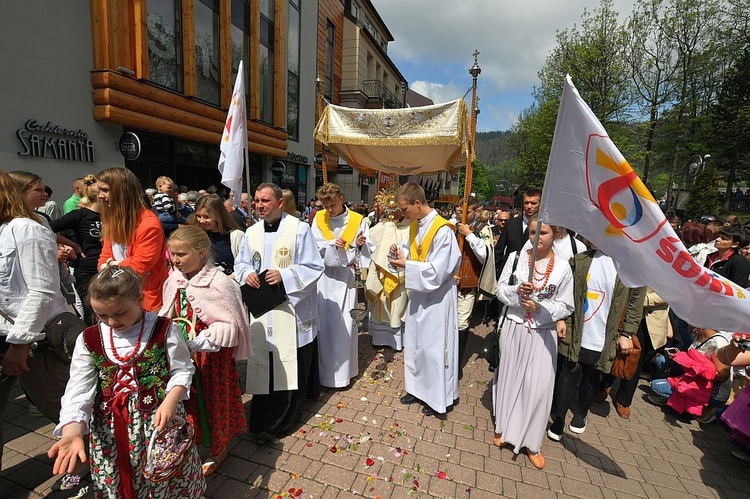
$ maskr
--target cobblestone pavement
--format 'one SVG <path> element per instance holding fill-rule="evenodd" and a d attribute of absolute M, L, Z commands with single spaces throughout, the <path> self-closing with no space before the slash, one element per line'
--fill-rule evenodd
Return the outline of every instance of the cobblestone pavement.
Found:
<path fill-rule="evenodd" d="M 318 400 L 310 402 L 295 433 L 270 443 L 249 434 L 233 441 L 229 457 L 208 480 L 207 496 L 215 498 L 273 497 L 328 498 L 368 497 L 375 498 L 438 497 L 442 498 L 551 497 L 681 497 L 750 497 L 750 469 L 732 455 L 727 433 L 719 423 L 703 425 L 645 401 L 646 382 L 636 394 L 629 421 L 618 418 L 610 402 L 594 405 L 587 429 L 580 437 L 567 432 L 561 443 L 545 442 L 542 449 L 548 461 L 543 472 L 532 468 L 525 456 L 492 446 L 490 376 L 485 361 L 477 358 L 482 336 L 490 332 L 487 326 L 478 326 L 468 345 L 471 353 L 460 388 L 460 401 L 444 419 L 422 416 L 418 405 L 403 406 L 398 399 L 403 393 L 403 353 L 371 347 L 368 334 L 360 333 L 360 375 L 348 389 L 324 391 Z M 28 416 L 28 403 L 19 389 L 15 391 L 4 418 L 5 450 L 0 477 L 0 498 L 47 497 L 54 480 L 46 453 L 53 441 L 50 435 L 53 425 L 43 418 Z"/>

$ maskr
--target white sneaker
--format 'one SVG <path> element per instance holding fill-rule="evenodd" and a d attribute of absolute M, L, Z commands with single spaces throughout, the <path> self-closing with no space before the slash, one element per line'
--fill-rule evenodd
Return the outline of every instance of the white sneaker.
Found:
<path fill-rule="evenodd" d="M 568 428 L 572 433 L 581 434 L 586 431 L 587 423 L 587 418 L 581 418 L 575 415 L 569 424 Z"/>

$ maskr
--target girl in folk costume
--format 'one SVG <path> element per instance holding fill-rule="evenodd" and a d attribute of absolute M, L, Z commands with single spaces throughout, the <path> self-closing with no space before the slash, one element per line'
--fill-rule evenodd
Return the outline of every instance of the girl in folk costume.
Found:
<path fill-rule="evenodd" d="M 537 259 L 534 265 L 531 282 L 527 282 L 532 258 L 532 249 L 522 250 L 518 256 L 516 270 L 512 271 L 516 257 L 515 253 L 510 254 L 502 272 L 495 291 L 497 298 L 507 306 L 500 336 L 500 362 L 493 379 L 493 403 L 495 418 L 495 435 L 492 443 L 499 447 L 512 444 L 516 454 L 524 447 L 532 465 L 539 469 L 543 468 L 545 463 L 541 448 L 551 407 L 555 381 L 558 332 L 562 334 L 563 321 L 574 310 L 573 293 L 573 279 L 570 267 L 567 263 L 556 258 L 552 246 L 558 227 L 538 223 L 535 217 L 529 221 L 529 237 L 533 242 L 538 231 Z"/>
<path fill-rule="evenodd" d="M 188 417 L 196 432 L 196 442 L 210 448 L 209 458 L 203 465 L 204 474 L 213 473 L 227 456 L 227 445 L 231 439 L 248 431 L 235 360 L 246 360 L 250 354 L 249 341 L 249 324 L 238 285 L 210 260 L 211 240 L 204 230 L 197 226 L 188 225 L 179 228 L 169 237 L 168 248 L 176 271 L 169 276 L 163 291 L 164 306 L 159 314 L 171 317 L 180 325 L 192 352 L 196 369 L 190 397 L 185 404 Z"/>
<path fill-rule="evenodd" d="M 169 320 L 144 311 L 140 277 L 130 268 L 109 265 L 92 280 L 89 289 L 89 299 L 100 320 L 99 324 L 88 328 L 78 337 L 70 368 L 70 379 L 61 402 L 60 422 L 53 433 L 62 437 L 48 452 L 49 457 L 56 458 L 53 469 L 55 474 L 72 472 L 78 461 L 86 462 L 84 435 L 88 432 L 91 457 L 91 473 L 96 497 L 135 498 L 201 497 L 206 489 L 196 448 L 191 443 L 181 467 L 171 479 L 158 483 L 149 482 L 140 469 L 147 458 L 149 439 L 155 427 L 161 430 L 177 415 L 185 415 L 180 401 L 186 398 L 194 369 L 190 361 L 190 353 L 179 327 Z"/>

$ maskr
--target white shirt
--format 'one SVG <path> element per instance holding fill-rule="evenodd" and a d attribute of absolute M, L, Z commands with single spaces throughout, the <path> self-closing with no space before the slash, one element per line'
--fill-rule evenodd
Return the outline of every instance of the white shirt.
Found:
<path fill-rule="evenodd" d="M 585 298 L 582 333 L 581 347 L 593 351 L 601 352 L 605 346 L 606 329 L 615 282 L 617 275 L 613 260 L 597 250 L 593 257 L 587 278 L 587 290 Z"/>
<path fill-rule="evenodd" d="M 14 326 L 0 316 L 0 335 L 6 335 L 6 342 L 13 344 L 27 344 L 44 338 L 43 328 L 53 318 L 66 311 L 67 307 L 60 290 L 60 276 L 57 259 L 57 247 L 54 234 L 42 224 L 28 218 L 17 218 L 0 226 L 0 309 L 15 320 Z"/>

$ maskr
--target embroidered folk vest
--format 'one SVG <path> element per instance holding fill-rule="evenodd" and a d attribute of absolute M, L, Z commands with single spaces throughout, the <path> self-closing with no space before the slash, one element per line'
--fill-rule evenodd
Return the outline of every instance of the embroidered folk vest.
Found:
<path fill-rule="evenodd" d="M 164 317 L 158 317 L 149 336 L 149 340 L 144 350 L 129 362 L 133 367 L 138 395 L 138 410 L 147 413 L 153 412 L 167 395 L 165 391 L 169 378 L 169 366 L 166 353 L 166 334 L 171 326 L 171 320 Z M 111 406 L 116 394 L 113 389 L 118 371 L 121 366 L 109 359 L 105 353 L 103 335 L 98 324 L 84 330 L 83 335 L 85 344 L 89 350 L 97 372 L 97 390 L 94 409 L 100 416 L 108 416 L 111 412 Z"/>

